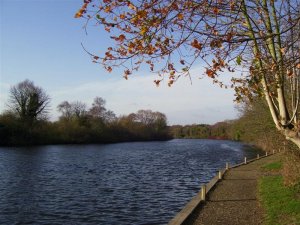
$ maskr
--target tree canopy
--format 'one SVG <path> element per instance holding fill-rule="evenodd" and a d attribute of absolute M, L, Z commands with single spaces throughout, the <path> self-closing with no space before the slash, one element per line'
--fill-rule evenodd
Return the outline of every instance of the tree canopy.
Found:
<path fill-rule="evenodd" d="M 102 64 L 110 72 L 115 67 L 124 67 L 124 76 L 126 80 L 132 72 L 138 70 L 142 64 L 148 64 L 150 70 L 159 74 L 159 78 L 155 82 L 158 86 L 162 79 L 167 79 L 170 86 L 181 76 L 185 75 L 190 76 L 190 70 L 195 63 L 200 62 L 205 66 L 205 74 L 222 87 L 230 86 L 235 89 L 237 102 L 246 98 L 251 99 L 256 96 L 264 96 L 276 127 L 289 139 L 300 147 L 299 103 L 300 49 L 300 0 L 277 1 L 273 0 L 149 0 L 142 1 L 118 0 L 105 0 L 101 1 L 91 0 L 84 0 L 84 4 L 75 15 L 76 18 L 86 18 L 86 27 L 91 23 L 102 26 L 109 34 L 115 44 L 108 47 L 106 52 L 101 56 L 94 54 L 87 50 L 94 62 Z M 220 73 L 229 73 L 240 70 L 242 75 L 232 78 L 232 84 L 225 84 L 219 79 Z"/>
<path fill-rule="evenodd" d="M 49 97 L 46 93 L 41 87 L 35 86 L 33 82 L 28 80 L 25 80 L 10 88 L 10 92 L 9 101 L 8 105 L 11 110 L 19 116 L 19 118 L 25 122 L 31 123 L 38 119 L 44 118 L 47 114 L 50 101 Z"/>

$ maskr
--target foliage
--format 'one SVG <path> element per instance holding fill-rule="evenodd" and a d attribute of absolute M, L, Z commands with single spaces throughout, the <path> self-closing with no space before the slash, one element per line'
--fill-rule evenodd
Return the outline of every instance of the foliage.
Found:
<path fill-rule="evenodd" d="M 54 128 L 51 123 L 45 120 L 40 120 L 33 123 L 29 125 L 29 124 L 25 122 L 16 115 L 10 112 L 5 112 L 2 114 L 0 114 L 0 145 L 21 145 L 28 144 L 26 145 L 39 144 L 45 144 L 56 143 L 57 136 Z"/>
<path fill-rule="evenodd" d="M 237 120 L 233 121 L 228 131 L 229 135 L 232 139 L 242 141 L 253 144 L 263 149 L 263 150 L 272 152 L 274 150 L 283 150 L 284 146 L 285 139 L 283 135 L 277 132 L 271 116 L 268 111 L 267 104 L 259 98 L 255 98 L 252 102 L 243 103 L 238 110 L 240 111 L 240 116 Z"/>
<path fill-rule="evenodd" d="M 84 0 L 84 4 L 75 15 L 76 19 L 83 17 L 87 19 L 86 26 L 92 21 L 97 25 L 102 25 L 116 44 L 108 49 L 102 57 L 88 52 L 95 63 L 101 63 L 110 73 L 114 67 L 123 66 L 125 79 L 134 71 L 138 70 L 142 64 L 148 64 L 151 71 L 158 72 L 160 77 L 154 82 L 158 85 L 166 76 L 170 87 L 181 75 L 188 75 L 193 64 L 200 61 L 205 65 L 205 74 L 222 87 L 228 87 L 219 79 L 219 75 L 226 71 L 233 72 L 238 68 L 243 69 L 241 76 L 232 78 L 231 86 L 236 92 L 236 101 L 241 101 L 245 97 L 249 99 L 258 96 L 264 96 L 271 114 L 273 122 L 278 130 L 284 134 L 286 138 L 294 142 L 300 148 L 299 120 L 297 116 L 299 109 L 300 43 L 299 35 L 300 7 L 299 0 L 276 1 L 272 0 L 235 0 L 213 1 L 201 0 L 197 1 L 185 0 L 157 0 L 139 1 L 121 0 L 117 1 L 107 0 L 100 1 L 90 0 Z"/>
<path fill-rule="evenodd" d="M 173 137 L 176 138 L 189 138 L 210 139 L 228 139 L 232 138 L 228 135 L 228 131 L 230 126 L 230 122 L 228 121 L 226 122 L 219 122 L 213 125 L 204 124 L 184 125 L 186 126 L 176 125 L 170 126 L 170 131 Z"/>
<path fill-rule="evenodd" d="M 10 110 L 0 114 L 0 145 L 24 145 L 47 144 L 66 144 L 97 143 L 108 143 L 126 141 L 138 141 L 167 140 L 171 138 L 168 132 L 167 121 L 166 116 L 162 113 L 149 110 L 140 110 L 127 116 L 123 115 L 118 118 L 111 110 L 107 110 L 105 106 L 105 100 L 100 97 L 96 97 L 90 109 L 84 103 L 77 101 L 72 102 L 64 101 L 57 107 L 61 115 L 58 121 L 52 122 L 41 116 L 47 113 L 41 109 L 39 115 L 31 118 L 29 122 L 27 111 L 31 112 L 32 106 L 31 93 L 37 90 L 40 96 L 45 100 L 43 105 L 45 110 L 48 103 L 49 97 L 44 93 L 42 89 L 34 86 L 32 82 L 27 80 L 15 86 L 11 90 L 16 98 L 10 100 L 15 103 L 18 110 Z M 17 102 L 25 102 L 18 106 Z M 24 111 L 25 113 L 19 113 Z"/>
<path fill-rule="evenodd" d="M 15 113 L 18 117 L 20 119 L 26 123 L 30 124 L 39 119 L 43 119 L 47 116 L 47 111 L 50 101 L 49 97 L 42 88 L 35 86 L 33 82 L 28 80 L 25 80 L 10 88 L 10 94 L 9 103 L 8 105 L 11 111 Z"/>
<path fill-rule="evenodd" d="M 263 205 L 266 210 L 267 215 L 267 219 L 266 224 L 273 225 L 282 224 L 280 225 L 289 224 L 297 224 L 297 221 L 300 221 L 300 199 L 296 197 L 299 195 L 300 187 L 299 185 L 294 187 L 285 187 L 283 184 L 283 178 L 280 176 L 267 176 L 262 178 L 259 182 L 259 197 Z"/>
<path fill-rule="evenodd" d="M 193 125 L 187 125 L 183 126 L 179 125 L 174 125 L 170 127 L 170 131 L 172 134 L 174 138 L 204 138 L 202 139 L 208 138 L 211 136 L 210 133 L 210 125 L 202 124 L 197 124 Z"/>

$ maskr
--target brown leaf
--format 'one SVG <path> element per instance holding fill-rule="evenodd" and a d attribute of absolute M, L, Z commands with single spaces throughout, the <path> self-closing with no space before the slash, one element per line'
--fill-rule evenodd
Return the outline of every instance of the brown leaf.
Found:
<path fill-rule="evenodd" d="M 210 78 L 215 78 L 215 71 L 211 70 L 212 69 L 208 69 L 207 68 L 206 73 Z"/>
<path fill-rule="evenodd" d="M 162 80 L 154 80 L 154 82 L 156 85 L 158 87 L 161 81 Z"/>
<path fill-rule="evenodd" d="M 108 66 L 110 67 L 108 67 L 105 69 L 109 72 L 112 72 L 112 67 Z"/>
<path fill-rule="evenodd" d="M 183 20 L 184 17 L 182 13 L 179 13 L 177 16 L 177 17 L 179 20 Z"/>

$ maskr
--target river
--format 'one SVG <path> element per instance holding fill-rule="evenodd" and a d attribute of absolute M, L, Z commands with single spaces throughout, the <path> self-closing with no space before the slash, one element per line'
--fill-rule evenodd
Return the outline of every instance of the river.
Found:
<path fill-rule="evenodd" d="M 185 139 L 176 139 L 171 141 L 159 142 L 147 142 L 125 143 L 102 145 L 61 145 L 26 147 L 0 147 L 0 225 L 25 224 L 49 224 L 53 225 L 69 224 L 118 225 L 167 224 L 180 210 L 199 190 L 201 184 L 210 180 L 220 168 L 224 168 L 226 162 L 233 164 L 242 162 L 244 157 L 253 158 L 259 152 L 239 142 L 226 141 Z"/>

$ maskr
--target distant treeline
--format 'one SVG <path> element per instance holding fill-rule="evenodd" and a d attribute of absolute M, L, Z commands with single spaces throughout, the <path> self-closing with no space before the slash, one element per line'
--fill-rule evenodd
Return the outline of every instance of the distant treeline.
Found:
<path fill-rule="evenodd" d="M 109 143 L 131 141 L 140 141 L 167 140 L 173 138 L 168 134 L 167 120 L 166 116 L 162 113 L 149 110 L 139 110 L 138 112 L 117 117 L 111 110 L 107 110 L 105 106 L 105 100 L 100 97 L 96 97 L 92 105 L 88 108 L 84 103 L 77 101 L 72 102 L 64 101 L 56 107 L 61 114 L 58 121 L 52 122 L 47 119 L 48 115 L 50 98 L 42 88 L 35 86 L 30 80 L 26 80 L 10 88 L 10 96 L 8 104 L 8 110 L 0 114 L 0 145 L 19 145 L 64 144 L 103 143 Z"/>
<path fill-rule="evenodd" d="M 294 149 L 295 153 L 299 152 L 295 146 L 286 140 L 284 136 L 277 131 L 273 122 L 268 108 L 265 102 L 262 99 L 258 98 L 250 102 L 241 103 L 237 109 L 239 112 L 239 117 L 238 119 L 219 122 L 213 125 L 202 124 L 186 125 L 185 126 L 177 125 L 170 126 L 170 132 L 174 138 L 189 138 L 212 139 L 226 139 L 238 141 L 241 141 L 255 145 L 266 151 L 270 151 L 287 148 L 291 150 Z"/>
<path fill-rule="evenodd" d="M 7 111 L 0 114 L 0 145 L 22 145 L 45 144 L 108 143 L 131 141 L 167 140 L 173 138 L 227 139 L 246 142 L 254 144 L 266 150 L 272 150 L 279 147 L 284 148 L 282 143 L 286 142 L 283 136 L 277 132 L 274 125 L 266 104 L 259 98 L 252 100 L 254 101 L 241 104 L 238 109 L 240 113 L 239 119 L 229 121 L 219 122 L 213 125 L 202 124 L 181 126 L 177 125 L 167 127 L 167 117 L 162 112 L 154 112 L 150 110 L 142 110 L 128 115 L 116 116 L 113 111 L 106 109 L 106 103 L 104 99 L 100 97 L 95 97 L 92 105 L 88 107 L 87 105 L 79 101 L 75 101 L 71 102 L 65 101 L 58 105 L 57 109 L 61 114 L 58 120 L 54 122 L 48 120 L 50 98 L 42 88 L 35 86 L 33 82 L 26 80 L 19 83 L 11 88 Z"/>
<path fill-rule="evenodd" d="M 229 126 L 228 122 L 219 122 L 213 125 L 203 124 L 183 125 L 185 126 L 179 125 L 174 125 L 169 127 L 171 135 L 175 138 L 181 138 L 202 139 L 230 139 L 230 138 L 227 133 L 228 126 Z"/>

